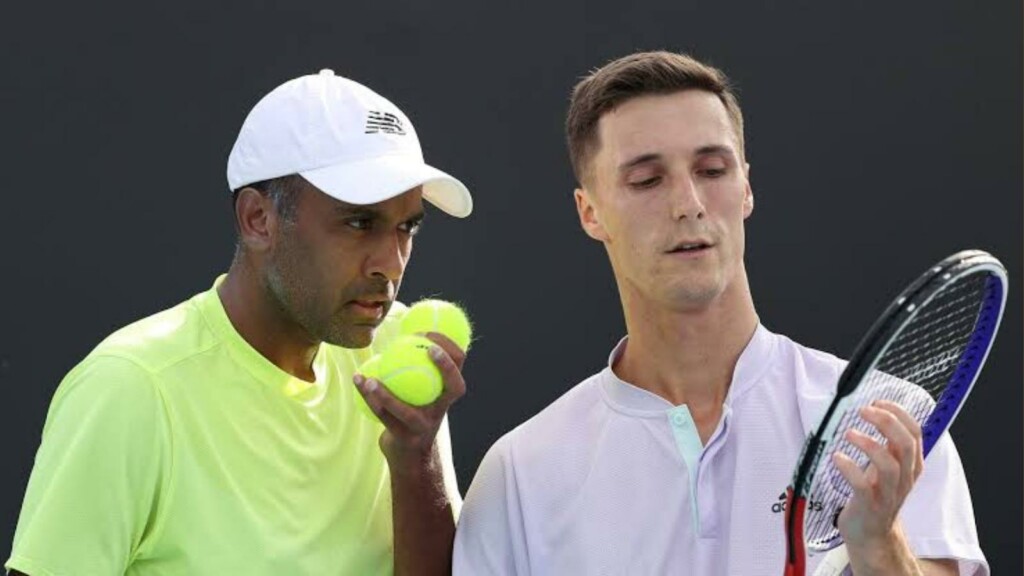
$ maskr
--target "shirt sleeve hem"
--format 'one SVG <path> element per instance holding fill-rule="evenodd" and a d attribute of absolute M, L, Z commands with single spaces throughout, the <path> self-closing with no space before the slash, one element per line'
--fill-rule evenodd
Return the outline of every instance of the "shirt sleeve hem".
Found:
<path fill-rule="evenodd" d="M 981 549 L 977 544 L 954 539 L 953 540 L 936 538 L 918 539 L 909 538 L 908 542 L 915 555 L 920 559 L 948 559 L 957 561 L 960 576 L 990 576 L 990 568 Z"/>
<path fill-rule="evenodd" d="M 4 566 L 8 574 L 11 570 L 15 570 L 29 576 L 59 576 L 59 573 L 55 572 L 44 567 L 39 563 L 23 556 L 13 554 Z"/>

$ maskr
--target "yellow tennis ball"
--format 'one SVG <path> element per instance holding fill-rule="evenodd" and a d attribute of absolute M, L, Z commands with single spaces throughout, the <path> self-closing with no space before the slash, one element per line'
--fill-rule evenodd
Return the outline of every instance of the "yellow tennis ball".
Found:
<path fill-rule="evenodd" d="M 429 355 L 429 349 L 435 344 L 430 340 L 422 336 L 404 335 L 395 339 L 381 356 L 377 368 L 379 379 L 395 397 L 412 406 L 423 406 L 433 402 L 442 394 L 443 382 L 441 372 Z"/>
<path fill-rule="evenodd" d="M 446 301 L 435 299 L 427 299 L 416 303 L 407 311 L 400 324 L 400 333 L 405 334 L 414 334 L 430 332 L 437 332 L 443 334 L 455 343 L 463 352 L 467 351 L 472 339 L 472 326 L 465 312 L 457 305 Z"/>
<path fill-rule="evenodd" d="M 381 356 L 382 355 L 378 354 L 373 356 L 358 367 L 356 372 L 366 378 L 372 378 L 380 382 L 380 375 L 379 371 Z M 355 391 L 357 409 L 365 416 L 372 419 L 378 419 L 372 411 L 359 391 Z"/>
<path fill-rule="evenodd" d="M 373 378 L 382 384 L 397 398 L 411 405 L 420 406 L 430 404 L 439 397 L 443 389 L 443 381 L 440 371 L 427 352 L 434 343 L 427 338 L 411 335 L 404 335 L 397 337 L 384 353 L 373 356 L 357 368 L 357 372 L 367 378 Z M 365 416 L 374 420 L 378 420 L 377 416 L 372 412 L 362 395 L 357 391 L 356 405 L 358 410 Z"/>

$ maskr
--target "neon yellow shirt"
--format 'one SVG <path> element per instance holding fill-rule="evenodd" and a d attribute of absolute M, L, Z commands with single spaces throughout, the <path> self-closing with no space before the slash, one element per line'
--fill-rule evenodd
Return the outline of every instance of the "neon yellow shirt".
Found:
<path fill-rule="evenodd" d="M 173 308 L 127 326 L 106 339 L 64 378 L 52 400 L 6 568 L 37 576 L 81 574 L 257 574 L 392 574 L 392 516 L 389 472 L 377 443 L 383 426 L 360 415 L 354 405 L 353 371 L 360 362 L 393 338 L 405 307 L 396 303 L 376 334 L 373 347 L 356 351 L 322 344 L 314 361 L 315 384 L 295 379 L 267 360 L 236 334 L 216 293 L 216 286 Z M 459 504 L 446 425 L 439 436 L 449 494 L 457 511 Z"/>

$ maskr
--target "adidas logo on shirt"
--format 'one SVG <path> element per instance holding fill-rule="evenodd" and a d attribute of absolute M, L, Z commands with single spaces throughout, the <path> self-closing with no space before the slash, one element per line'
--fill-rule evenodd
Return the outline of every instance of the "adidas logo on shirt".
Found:
<path fill-rule="evenodd" d="M 772 513 L 780 513 L 784 511 L 786 507 L 786 500 L 787 496 L 786 492 L 782 492 L 775 503 L 773 503 L 771 509 Z M 807 506 L 807 511 L 820 511 L 823 509 L 823 505 L 821 501 L 810 501 Z"/>

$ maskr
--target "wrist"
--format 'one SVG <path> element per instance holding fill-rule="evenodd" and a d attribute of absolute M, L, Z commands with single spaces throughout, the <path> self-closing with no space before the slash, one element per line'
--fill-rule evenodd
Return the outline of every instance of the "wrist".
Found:
<path fill-rule="evenodd" d="M 443 467 L 439 454 L 435 450 L 426 455 L 405 453 L 401 455 L 395 454 L 386 458 L 389 469 L 392 493 L 395 499 L 400 493 L 418 502 L 422 506 L 438 511 L 447 509 L 451 515 L 451 505 L 445 486 Z"/>
<path fill-rule="evenodd" d="M 922 573 L 915 557 L 909 546 L 901 529 L 897 523 L 888 533 L 881 537 L 866 540 L 862 542 L 846 542 L 853 572 L 856 576 L 895 575 L 920 576 Z"/>
<path fill-rule="evenodd" d="M 383 450 L 384 455 L 392 477 L 413 479 L 420 478 L 432 478 L 441 474 L 440 456 L 434 446 L 418 447 L 393 446 Z"/>

